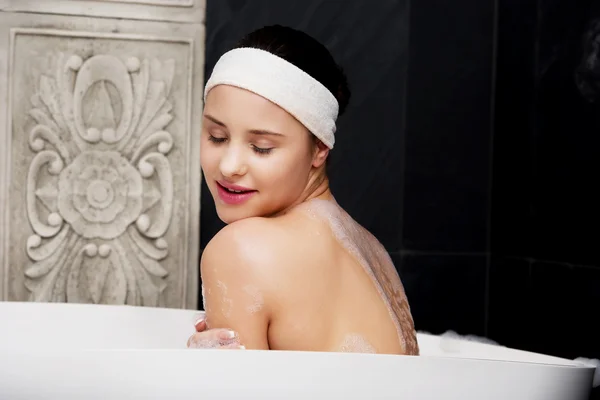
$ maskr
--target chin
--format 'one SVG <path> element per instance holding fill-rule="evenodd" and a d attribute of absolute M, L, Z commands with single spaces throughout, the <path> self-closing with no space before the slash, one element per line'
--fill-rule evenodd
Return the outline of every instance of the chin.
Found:
<path fill-rule="evenodd" d="M 228 225 L 241 219 L 243 218 L 230 218 L 224 217 L 222 214 L 218 214 L 220 220 L 227 225 Z"/>
<path fill-rule="evenodd" d="M 226 224 L 230 224 L 240 220 L 257 216 L 244 210 L 240 208 L 234 209 L 227 209 L 221 206 L 222 207 L 216 206 L 217 214 L 220 220 Z"/>

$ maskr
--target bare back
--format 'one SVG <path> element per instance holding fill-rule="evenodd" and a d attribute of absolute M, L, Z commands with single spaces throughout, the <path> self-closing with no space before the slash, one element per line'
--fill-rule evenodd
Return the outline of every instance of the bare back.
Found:
<path fill-rule="evenodd" d="M 296 267 L 290 269 L 289 281 L 282 283 L 285 290 L 281 297 L 282 301 L 280 312 L 271 323 L 268 334 L 270 347 L 274 349 L 356 352 L 417 355 L 419 350 L 413 321 L 403 286 L 391 259 L 382 244 L 370 233 L 356 222 L 333 200 L 313 199 L 296 207 L 279 222 L 289 226 L 299 244 L 306 250 L 300 260 L 290 260 Z"/>

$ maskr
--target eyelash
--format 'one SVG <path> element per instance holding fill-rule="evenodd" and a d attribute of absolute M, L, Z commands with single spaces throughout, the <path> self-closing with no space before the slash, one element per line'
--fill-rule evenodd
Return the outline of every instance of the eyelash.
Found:
<path fill-rule="evenodd" d="M 258 147 L 252 144 L 252 148 L 257 154 L 262 155 L 266 155 L 270 153 L 274 149 L 270 148 L 266 148 L 268 149 Z M 220 144 L 226 141 L 226 138 L 218 138 L 211 135 L 208 135 L 208 140 L 216 144 Z"/>
<path fill-rule="evenodd" d="M 214 143 L 222 143 L 227 139 L 223 138 L 217 138 L 211 135 L 209 135 L 208 138 L 208 140 Z"/>

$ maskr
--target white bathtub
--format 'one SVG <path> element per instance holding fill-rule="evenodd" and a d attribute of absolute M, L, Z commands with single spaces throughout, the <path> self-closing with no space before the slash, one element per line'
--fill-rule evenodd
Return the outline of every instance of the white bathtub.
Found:
<path fill-rule="evenodd" d="M 595 368 L 572 361 L 490 345 L 423 334 L 418 335 L 422 355 L 418 357 L 381 355 L 269 351 L 193 350 L 185 348 L 186 340 L 193 332 L 193 323 L 198 315 L 197 311 L 118 306 L 0 302 L 0 399 L 121 399 L 125 398 L 202 399 L 220 398 L 285 399 L 405 399 L 466 400 L 588 400 Z"/>

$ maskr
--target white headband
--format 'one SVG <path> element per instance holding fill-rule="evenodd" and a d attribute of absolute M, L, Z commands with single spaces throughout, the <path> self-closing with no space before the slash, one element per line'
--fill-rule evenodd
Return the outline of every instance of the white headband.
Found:
<path fill-rule="evenodd" d="M 283 59 L 263 50 L 252 48 L 238 48 L 227 52 L 218 61 L 205 87 L 204 96 L 205 101 L 208 93 L 214 86 L 222 84 L 234 86 L 253 92 L 273 102 L 291 114 L 328 147 L 332 150 L 335 140 L 336 122 L 339 109 L 338 102 L 332 93 L 321 83 L 299 68 Z"/>

